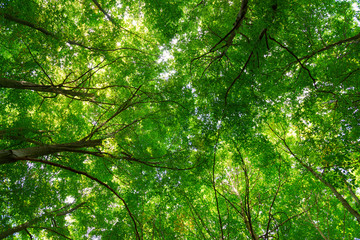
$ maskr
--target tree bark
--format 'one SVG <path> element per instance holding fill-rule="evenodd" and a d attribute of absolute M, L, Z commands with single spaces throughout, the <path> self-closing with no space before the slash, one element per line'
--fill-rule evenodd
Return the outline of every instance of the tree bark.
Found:
<path fill-rule="evenodd" d="M 41 85 L 25 81 L 18 81 L 10 79 L 4 78 L 0 78 L 0 87 L 3 88 L 11 88 L 16 89 L 31 90 L 41 92 L 46 92 L 58 94 L 71 96 L 76 97 L 85 97 L 90 98 L 94 96 L 92 93 L 77 92 L 73 90 L 67 90 L 60 87 L 48 85 Z"/>
<path fill-rule="evenodd" d="M 26 158 L 26 157 L 30 158 L 34 158 L 38 157 L 52 154 L 60 152 L 82 152 L 80 148 L 94 147 L 102 145 L 102 139 L 96 139 L 98 140 L 79 141 L 70 143 L 50 145 L 39 146 L 12 150 L 0 150 L 0 164 L 7 164 L 16 162 L 20 159 Z M 92 153 L 90 152 L 82 151 L 85 153 Z"/>

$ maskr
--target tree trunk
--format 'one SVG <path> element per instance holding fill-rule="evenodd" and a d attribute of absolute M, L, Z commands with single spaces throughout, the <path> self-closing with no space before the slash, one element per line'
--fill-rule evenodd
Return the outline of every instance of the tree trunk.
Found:
<path fill-rule="evenodd" d="M 18 81 L 10 79 L 4 78 L 0 78 L 0 87 L 5 88 L 23 89 L 36 91 L 41 92 L 46 92 L 58 94 L 71 96 L 76 97 L 81 97 L 90 98 L 94 96 L 94 95 L 90 93 L 78 92 L 71 90 L 67 90 L 60 87 L 48 85 L 41 85 L 25 81 Z"/>
<path fill-rule="evenodd" d="M 15 162 L 20 159 L 28 157 L 30 158 L 34 158 L 38 157 L 52 154 L 60 152 L 75 152 L 92 153 L 90 152 L 82 151 L 81 148 L 94 147 L 102 145 L 102 139 L 96 139 L 98 140 L 79 141 L 71 143 L 60 144 L 39 146 L 12 150 L 0 150 L 0 164 L 6 164 Z"/>

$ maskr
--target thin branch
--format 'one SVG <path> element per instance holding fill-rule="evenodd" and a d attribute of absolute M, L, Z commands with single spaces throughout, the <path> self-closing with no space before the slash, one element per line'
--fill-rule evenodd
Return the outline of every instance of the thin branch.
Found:
<path fill-rule="evenodd" d="M 116 25 L 116 23 L 112 17 L 101 7 L 97 0 L 92 0 L 93 2 L 104 15 L 115 25 Z"/>
<path fill-rule="evenodd" d="M 134 224 L 137 239 L 140 239 L 140 237 L 135 219 L 126 202 L 116 191 L 107 184 L 85 172 L 77 170 L 67 166 L 45 160 L 33 158 L 25 158 L 17 159 L 21 161 L 37 162 L 53 166 L 70 171 L 74 173 L 82 175 L 94 181 L 95 181 L 109 190 L 118 198 L 122 201 L 126 209 Z"/>
<path fill-rule="evenodd" d="M 31 240 L 33 240 L 33 236 L 32 235 L 28 230 L 29 229 L 25 229 L 26 233 L 29 235 L 30 239 Z"/>
<path fill-rule="evenodd" d="M 102 123 L 97 127 L 95 129 L 95 125 L 94 127 L 90 134 L 83 139 L 83 140 L 87 139 L 91 139 L 92 135 L 93 137 L 95 133 L 96 133 L 109 122 L 118 115 L 122 112 L 129 108 L 131 105 L 130 103 L 133 98 L 135 97 L 137 92 L 138 92 L 142 85 L 140 85 L 128 100 L 119 107 L 115 113 Z"/>
<path fill-rule="evenodd" d="M 34 61 L 40 68 L 45 75 L 49 80 L 51 85 L 53 86 L 53 82 L 49 75 L 47 73 L 42 66 L 36 59 L 34 55 L 32 53 L 28 45 L 26 43 L 25 45 L 27 48 L 29 52 L 29 53 Z"/>
<path fill-rule="evenodd" d="M 110 20 L 112 24 L 129 33 L 147 42 L 151 42 L 150 41 L 142 37 L 141 37 L 137 34 L 136 34 L 129 30 L 123 27 L 118 25 L 115 21 L 101 6 L 97 0 L 92 0 L 92 1 L 105 16 Z"/>
<path fill-rule="evenodd" d="M 216 159 L 216 155 L 219 141 L 220 135 L 220 127 L 217 132 L 217 137 L 216 142 L 214 148 L 215 148 L 214 151 L 213 163 L 212 172 L 212 183 L 215 195 L 216 204 L 218 217 L 219 219 L 219 225 L 221 232 L 221 239 L 224 239 L 223 227 L 222 222 L 221 216 L 219 208 L 219 204 L 217 194 L 217 192 L 215 180 L 215 173 Z"/>
<path fill-rule="evenodd" d="M 253 51 L 252 51 L 249 56 L 243 67 L 241 71 L 238 75 L 233 81 L 229 87 L 228 87 L 226 92 L 225 95 L 224 100 L 225 98 L 225 107 L 227 104 L 227 98 L 229 93 L 231 89 L 234 85 L 239 78 L 240 80 L 240 78 L 245 70 L 253 54 Z"/>
<path fill-rule="evenodd" d="M 312 53 L 308 55 L 304 56 L 298 59 L 301 60 L 308 59 L 312 57 L 317 54 L 330 49 L 336 46 L 338 46 L 344 43 L 346 43 L 359 40 L 360 38 L 360 33 L 352 37 L 342 40 L 339 41 L 329 45 L 325 46 L 325 47 L 315 51 Z"/>
<path fill-rule="evenodd" d="M 1 13 L 1 15 L 3 15 L 5 19 L 18 23 L 22 25 L 24 25 L 37 30 L 41 32 L 46 35 L 50 36 L 56 39 L 58 39 L 59 38 L 52 33 L 43 28 L 39 27 L 32 23 L 15 17 L 10 15 L 6 13 Z"/>
<path fill-rule="evenodd" d="M 211 236 L 214 240 L 215 238 L 211 233 L 204 222 L 200 215 L 198 213 L 185 192 L 181 191 L 182 195 L 184 196 L 188 203 L 190 207 L 190 210 L 196 223 L 198 226 L 203 236 L 203 239 L 207 239 L 206 238 L 200 227 L 195 218 L 194 214 L 194 212 L 196 216 L 200 221 L 202 225 L 202 226 L 206 231 L 209 234 L 210 238 Z"/>
<path fill-rule="evenodd" d="M 72 212 L 81 207 L 86 203 L 84 201 L 73 208 L 63 211 L 64 212 L 57 213 L 55 213 L 61 209 L 58 209 L 51 212 L 45 214 L 39 217 L 37 217 L 23 224 L 21 224 L 6 230 L 2 232 L 0 232 L 0 239 L 2 239 L 12 235 L 23 230 L 28 231 L 25 229 L 30 228 L 34 228 L 33 224 L 34 225 L 43 220 L 47 218 L 56 217 L 66 215 Z M 67 208 L 71 206 L 73 204 L 70 204 L 66 206 L 64 207 Z"/>
<path fill-rule="evenodd" d="M 344 182 L 344 183 L 348 189 L 349 192 L 352 197 L 358 205 L 360 208 L 360 200 L 357 196 L 355 192 L 353 190 L 351 186 L 346 180 L 343 175 L 342 177 L 341 175 L 341 177 Z"/>
<path fill-rule="evenodd" d="M 321 230 L 316 223 L 312 220 L 308 211 L 307 212 L 306 211 L 307 215 L 309 221 L 316 229 L 320 234 L 324 240 L 328 240 L 328 239 Z"/>
<path fill-rule="evenodd" d="M 122 157 L 115 157 L 115 156 L 112 158 L 119 158 L 134 162 L 137 162 L 145 165 L 148 166 L 157 168 L 166 169 L 180 171 L 184 171 L 193 169 L 197 168 L 200 164 L 195 165 L 191 167 L 185 168 L 170 167 L 164 166 L 160 166 L 156 164 L 161 164 L 157 162 L 156 163 L 152 162 L 146 162 L 139 159 L 137 159 L 133 157 L 126 157 L 128 156 Z"/>
<path fill-rule="evenodd" d="M 191 65 L 192 65 L 193 61 L 198 60 L 205 57 L 211 53 L 215 52 L 215 51 L 220 49 L 224 49 L 221 54 L 215 57 L 209 57 L 212 59 L 211 61 L 202 73 L 201 78 L 210 66 L 216 61 L 221 61 L 222 57 L 225 56 L 227 51 L 232 44 L 237 32 L 241 25 L 245 17 L 248 7 L 248 0 L 242 0 L 240 10 L 234 23 L 234 27 L 222 38 L 206 53 L 202 55 L 191 60 Z M 222 46 L 218 48 L 216 47 L 221 44 L 223 42 L 226 44 Z M 190 74 L 191 72 L 191 66 L 190 67 Z M 218 36 L 217 34 L 214 35 Z"/>
<path fill-rule="evenodd" d="M 15 17 L 10 15 L 6 13 L 0 13 L 0 15 L 3 15 L 5 19 L 15 22 L 22 25 L 27 26 L 36 30 L 48 36 L 50 36 L 54 38 L 54 39 L 61 40 L 61 38 L 57 36 L 53 33 L 41 27 L 39 27 L 32 23 Z M 93 51 L 109 51 L 128 50 L 133 50 L 142 52 L 142 51 L 138 49 L 123 47 L 125 48 L 109 49 L 104 49 L 93 47 L 89 47 L 81 43 L 74 40 L 69 40 L 64 42 L 66 42 L 66 43 L 84 48 Z M 126 29 L 122 28 L 124 30 L 148 42 L 150 42 L 151 41 L 145 39 L 130 31 Z"/>
<path fill-rule="evenodd" d="M 242 218 L 243 218 L 247 217 L 236 207 L 234 203 L 233 203 L 226 197 L 217 190 L 218 194 L 224 198 L 236 211 Z"/>
<path fill-rule="evenodd" d="M 268 221 L 267 228 L 265 236 L 265 239 L 268 239 L 269 229 L 270 231 L 271 215 L 271 211 L 275 202 L 277 196 L 279 192 L 282 185 L 281 184 L 281 165 L 280 163 L 279 170 L 279 180 L 278 187 L 272 201 L 271 206 L 270 205 L 268 216 L 269 214 L 269 219 Z"/>
<path fill-rule="evenodd" d="M 245 212 L 244 217 L 245 224 L 247 228 L 251 235 L 252 239 L 256 240 L 259 238 L 255 232 L 252 223 L 251 215 L 250 202 L 250 181 L 248 171 L 243 157 L 239 148 L 234 139 L 230 139 L 234 142 L 235 148 L 241 160 L 241 167 L 244 172 L 245 180 L 245 200 L 244 202 L 245 206 L 243 207 Z"/>
<path fill-rule="evenodd" d="M 226 41 L 226 45 L 224 45 L 228 47 L 233 44 L 232 43 L 237 31 L 240 27 L 244 19 L 247 12 L 248 6 L 248 0 L 242 0 L 240 10 L 237 16 L 235 23 L 233 24 L 234 26 L 223 38 L 210 49 L 210 52 L 213 52 L 219 44 L 225 41 Z"/>
<path fill-rule="evenodd" d="M 227 98 L 229 93 L 231 89 L 234 85 L 239 78 L 240 80 L 240 78 L 245 70 L 254 52 L 254 50 L 252 50 L 249 56 L 242 69 L 238 75 L 233 81 L 226 91 L 224 99 L 225 99 L 225 107 L 227 104 Z M 266 37 L 267 28 L 264 28 L 261 32 L 259 36 L 257 41 L 260 42 L 265 35 Z"/>
<path fill-rule="evenodd" d="M 290 148 L 284 138 L 282 138 L 272 129 L 270 125 L 268 125 L 270 129 L 283 143 L 285 148 L 284 150 L 294 157 L 299 164 L 301 165 L 316 178 L 326 186 L 330 189 L 335 196 L 343 206 L 346 209 L 354 216 L 359 223 L 360 223 L 360 215 L 348 202 L 337 190 L 333 185 L 326 181 L 323 177 L 313 170 L 311 166 L 309 166 L 296 155 Z"/>
<path fill-rule="evenodd" d="M 278 230 L 278 229 L 289 221 L 293 219 L 294 218 L 298 217 L 302 215 L 308 211 L 310 211 L 308 210 L 310 209 L 306 210 L 298 214 L 292 216 L 287 219 L 281 223 L 276 226 L 276 227 L 271 230 L 270 231 L 270 232 L 274 232 Z M 265 236 L 266 232 L 264 235 L 260 236 L 259 237 L 259 238 L 263 238 L 266 239 Z"/>
<path fill-rule="evenodd" d="M 72 238 L 70 238 L 63 234 L 51 228 L 45 227 L 31 227 L 29 228 L 38 229 L 43 229 L 48 231 L 53 232 L 60 236 L 64 237 L 66 239 L 72 240 Z"/>
<path fill-rule="evenodd" d="M 307 72 L 309 76 L 312 80 L 313 81 L 313 85 L 315 88 L 315 89 L 319 88 L 317 86 L 316 80 L 312 75 L 309 69 L 305 66 L 303 64 L 299 58 L 287 47 L 282 44 L 275 39 L 270 36 L 269 35 L 269 39 L 273 41 L 279 45 L 281 47 L 291 54 L 297 61 L 302 68 Z"/>

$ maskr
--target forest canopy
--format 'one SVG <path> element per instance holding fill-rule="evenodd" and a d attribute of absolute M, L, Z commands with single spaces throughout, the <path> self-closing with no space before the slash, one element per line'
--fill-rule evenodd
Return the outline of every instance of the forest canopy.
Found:
<path fill-rule="evenodd" d="M 360 21 L 359 0 L 138 0 L 86 0 L 76 1 L 54 0 L 0 0 L 0 239 L 300 239 L 360 239 Z"/>

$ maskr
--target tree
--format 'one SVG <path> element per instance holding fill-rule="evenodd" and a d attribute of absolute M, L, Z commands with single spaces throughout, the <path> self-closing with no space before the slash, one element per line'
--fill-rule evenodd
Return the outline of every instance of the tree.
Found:
<path fill-rule="evenodd" d="M 0 2 L 0 103 L 0 178 L 1 236 L 16 239 L 36 238 L 107 239 L 355 239 L 360 230 L 359 169 L 359 109 L 360 95 L 358 74 L 359 70 L 359 11 L 355 0 L 338 1 L 274 0 L 208 1 L 95 1 L 15 1 Z"/>

